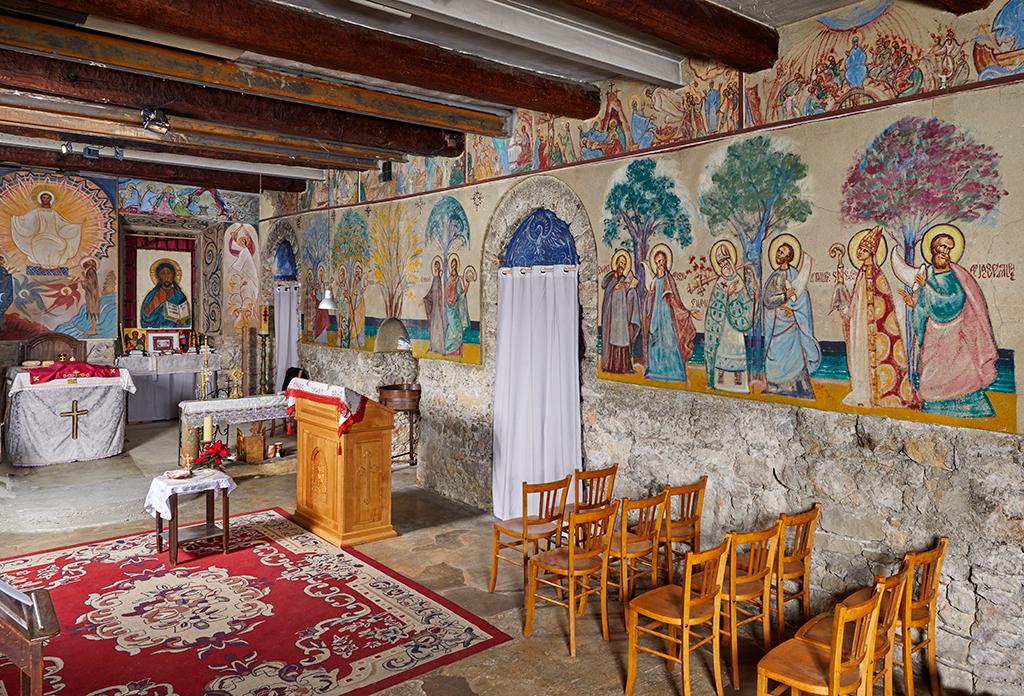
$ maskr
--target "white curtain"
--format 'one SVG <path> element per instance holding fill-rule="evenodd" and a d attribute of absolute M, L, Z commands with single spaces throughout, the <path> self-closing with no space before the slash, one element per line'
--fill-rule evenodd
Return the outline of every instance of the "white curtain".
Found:
<path fill-rule="evenodd" d="M 522 484 L 547 482 L 563 478 L 581 466 L 581 438 L 579 376 L 579 324 L 578 273 L 575 267 L 500 269 L 498 274 L 497 365 L 494 422 L 492 495 L 495 515 L 502 520 L 522 515 Z"/>
<path fill-rule="evenodd" d="M 273 387 L 275 391 L 281 389 L 286 371 L 289 367 L 299 366 L 298 345 L 299 340 L 298 285 L 276 285 L 274 289 L 275 375 L 275 382 Z"/>

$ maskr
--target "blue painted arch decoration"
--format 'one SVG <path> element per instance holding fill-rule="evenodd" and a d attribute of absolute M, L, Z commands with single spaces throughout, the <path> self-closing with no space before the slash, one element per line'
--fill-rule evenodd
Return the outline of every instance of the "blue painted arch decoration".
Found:
<path fill-rule="evenodd" d="M 577 265 L 579 261 L 574 239 L 569 229 L 569 225 L 550 210 L 545 208 L 538 208 L 519 223 L 505 249 L 502 267 L 525 267 L 537 265 Z"/>
<path fill-rule="evenodd" d="M 277 281 L 294 281 L 297 277 L 297 267 L 293 248 L 291 242 L 286 239 L 282 239 L 278 244 L 275 251 L 274 279 Z"/>

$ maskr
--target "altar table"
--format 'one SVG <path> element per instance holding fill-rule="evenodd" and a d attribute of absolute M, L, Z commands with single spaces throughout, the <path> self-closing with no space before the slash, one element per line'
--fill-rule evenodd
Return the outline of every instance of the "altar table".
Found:
<path fill-rule="evenodd" d="M 204 418 L 209 416 L 217 428 L 224 427 L 225 431 L 223 439 L 226 443 L 230 426 L 261 421 L 283 419 L 288 418 L 288 397 L 283 394 L 269 394 L 244 397 L 232 399 L 217 399 L 184 401 L 179 404 L 180 413 L 179 428 L 179 460 L 183 463 L 182 457 L 186 455 L 193 457 L 197 456 L 199 445 L 199 430 L 203 425 Z"/>
<path fill-rule="evenodd" d="M 104 458 L 119 454 L 123 449 L 126 400 L 125 393 L 133 393 L 136 387 L 128 370 L 120 368 L 118 377 L 83 377 L 31 384 L 29 373 L 23 368 L 8 368 L 6 382 L 7 401 L 5 443 L 6 455 L 14 466 L 36 466 Z"/>
<path fill-rule="evenodd" d="M 203 355 L 194 353 L 165 355 L 127 355 L 116 358 L 115 365 L 130 370 L 138 391 L 128 399 L 128 422 L 133 423 L 175 419 L 178 415 L 178 404 L 182 401 L 195 398 L 197 381 L 204 365 Z M 220 354 L 210 352 L 208 368 L 208 380 L 212 387 L 216 373 L 220 368 Z"/>

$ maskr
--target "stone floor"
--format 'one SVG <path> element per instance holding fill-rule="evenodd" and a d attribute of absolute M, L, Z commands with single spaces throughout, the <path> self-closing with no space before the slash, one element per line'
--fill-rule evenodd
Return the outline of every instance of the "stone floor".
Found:
<path fill-rule="evenodd" d="M 416 486 L 415 469 L 401 468 L 394 472 L 393 519 L 399 537 L 359 547 L 363 552 L 436 591 L 516 637 L 513 641 L 447 666 L 384 692 L 398 696 L 459 696 L 477 694 L 620 694 L 625 681 L 626 644 L 621 605 L 616 601 L 609 602 L 611 641 L 601 641 L 599 614 L 593 602 L 577 623 L 578 657 L 568 656 L 567 617 L 561 607 L 539 607 L 532 636 L 522 638 L 523 600 L 519 568 L 502 564 L 496 593 L 487 593 L 492 517 Z M 126 454 L 107 460 L 22 470 L 0 465 L 0 558 L 151 529 L 152 522 L 140 509 L 151 476 L 175 465 L 177 428 L 162 424 L 129 427 Z M 294 511 L 294 475 L 242 479 L 232 498 L 233 514 L 273 507 Z M 661 659 L 646 653 L 640 656 L 636 694 L 681 694 L 680 669 L 666 670 Z M 725 674 L 726 693 L 754 694 L 754 666 L 761 650 L 756 642 L 744 639 L 741 645 L 743 690 L 734 693 Z M 703 652 L 693 661 L 692 695 L 714 694 L 709 670 L 710 652 Z M 187 520 L 202 517 L 200 500 L 183 507 Z"/>

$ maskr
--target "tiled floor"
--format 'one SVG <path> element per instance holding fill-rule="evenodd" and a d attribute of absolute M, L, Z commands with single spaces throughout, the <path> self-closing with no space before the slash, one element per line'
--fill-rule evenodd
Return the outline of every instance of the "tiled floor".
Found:
<path fill-rule="evenodd" d="M 554 606 L 540 606 L 532 636 L 521 637 L 523 617 L 520 569 L 503 563 L 496 592 L 488 593 L 492 517 L 479 511 L 451 501 L 416 486 L 414 469 L 404 468 L 394 473 L 393 522 L 399 537 L 361 546 L 360 550 L 443 595 L 515 636 L 515 640 L 392 688 L 387 694 L 453 696 L 476 694 L 620 694 L 625 681 L 626 644 L 621 605 L 616 601 L 609 602 L 611 641 L 602 641 L 596 602 L 577 623 L 578 657 L 569 658 L 565 610 Z M 175 466 L 177 428 L 165 424 L 129 427 L 126 455 L 107 460 L 26 470 L 0 466 L 0 557 L 150 530 L 152 523 L 140 507 L 153 474 Z M 242 479 L 232 498 L 232 513 L 275 507 L 294 510 L 294 476 Z M 640 657 L 636 694 L 682 694 L 679 667 L 667 671 L 662 660 L 646 653 Z M 760 652 L 758 643 L 745 639 L 741 648 L 743 691 L 734 693 L 724 673 L 726 693 L 754 694 L 753 666 Z M 712 659 L 708 650 L 693 661 L 692 695 L 714 694 L 708 666 Z M 202 516 L 201 500 L 183 507 L 186 520 Z"/>

